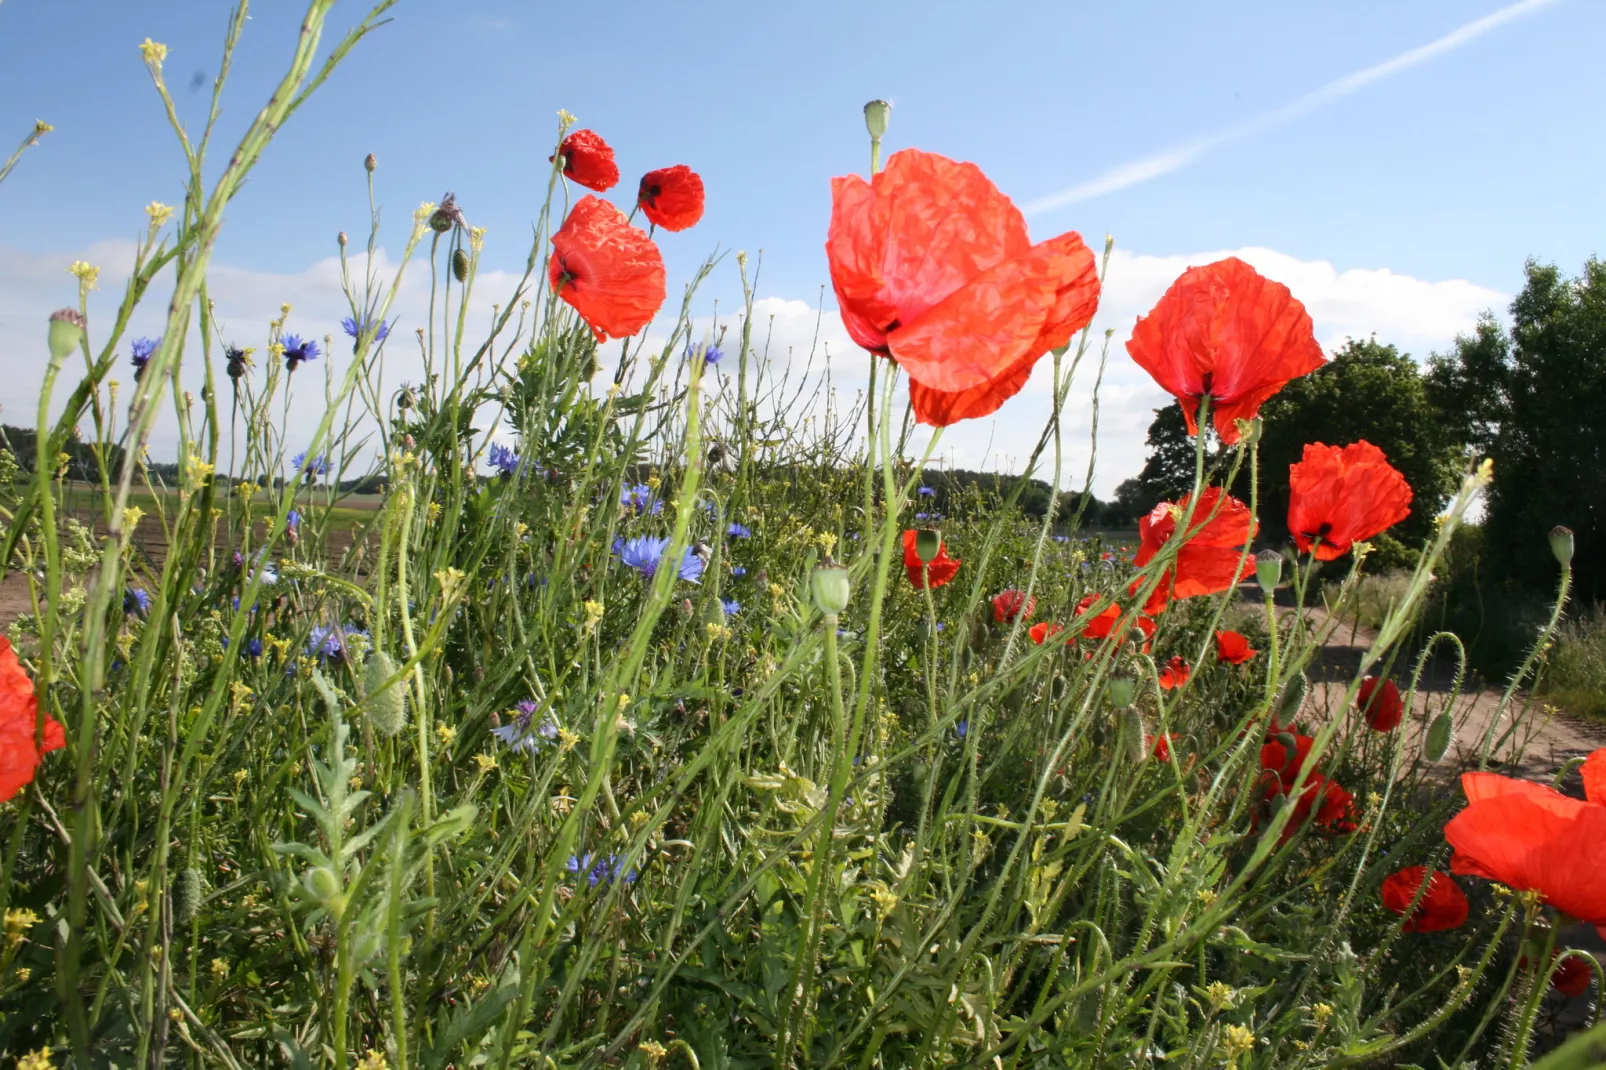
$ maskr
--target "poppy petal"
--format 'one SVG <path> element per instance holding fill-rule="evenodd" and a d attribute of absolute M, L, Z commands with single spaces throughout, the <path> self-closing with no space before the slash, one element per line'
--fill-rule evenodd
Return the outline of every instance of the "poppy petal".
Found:
<path fill-rule="evenodd" d="M 1586 757 L 1581 769 L 1585 795 L 1591 803 L 1606 805 L 1606 748 L 1596 750 Z"/>
<path fill-rule="evenodd" d="M 599 342 L 634 334 L 649 324 L 666 297 L 665 270 L 660 250 L 644 232 L 628 223 L 624 214 L 607 201 L 588 195 L 576 203 L 561 227 L 552 237 L 553 252 L 549 264 L 549 280 L 558 295 L 587 322 Z"/>

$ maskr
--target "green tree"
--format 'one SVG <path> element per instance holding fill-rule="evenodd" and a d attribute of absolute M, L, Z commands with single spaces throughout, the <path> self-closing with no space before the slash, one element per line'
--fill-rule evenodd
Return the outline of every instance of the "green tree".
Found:
<path fill-rule="evenodd" d="M 1487 316 L 1472 335 L 1458 338 L 1451 353 L 1435 359 L 1428 375 L 1435 400 L 1465 428 L 1468 440 L 1493 459 L 1495 476 L 1486 509 L 1483 566 L 1487 573 L 1544 591 L 1555 582 L 1557 567 L 1548 548 L 1547 532 L 1559 523 L 1575 530 L 1575 593 L 1580 599 L 1606 599 L 1606 263 L 1592 257 L 1578 278 L 1567 278 L 1554 266 L 1528 262 L 1524 288 L 1510 306 L 1512 322 L 1509 331 Z"/>

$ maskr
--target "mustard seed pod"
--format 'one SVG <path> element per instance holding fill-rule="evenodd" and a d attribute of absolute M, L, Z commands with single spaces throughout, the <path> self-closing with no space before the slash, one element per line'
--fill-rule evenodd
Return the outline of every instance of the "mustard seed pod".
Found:
<path fill-rule="evenodd" d="M 852 595 L 848 569 L 844 566 L 836 564 L 828 558 L 826 562 L 813 570 L 810 583 L 813 601 L 822 614 L 828 617 L 837 617 L 846 607 Z"/>
<path fill-rule="evenodd" d="M 175 920 L 180 924 L 189 924 L 198 914 L 205 889 L 205 883 L 199 868 L 190 865 L 182 871 L 175 896 Z"/>
<path fill-rule="evenodd" d="M 453 251 L 451 259 L 451 268 L 454 278 L 461 283 L 466 282 L 469 268 L 469 257 L 463 249 L 459 248 Z"/>
<path fill-rule="evenodd" d="M 53 360 L 62 361 L 73 351 L 79 347 L 84 336 L 86 324 L 83 316 L 76 308 L 61 308 L 49 316 L 48 346 Z"/>
<path fill-rule="evenodd" d="M 386 683 L 397 673 L 397 666 L 393 659 L 382 650 L 376 650 L 371 655 L 365 668 L 362 687 L 368 700 L 368 714 L 375 731 L 388 738 L 393 738 L 400 734 L 406 723 L 406 690 L 403 681 L 399 680 L 387 687 Z"/>
<path fill-rule="evenodd" d="M 917 555 L 923 564 L 929 564 L 937 558 L 941 549 L 941 536 L 939 531 L 928 529 L 920 529 L 916 535 L 915 546 Z"/>
<path fill-rule="evenodd" d="M 1574 534 L 1572 530 L 1564 526 L 1558 525 L 1552 529 L 1549 535 L 1549 542 L 1551 550 L 1558 562 L 1564 569 L 1569 567 L 1574 551 Z"/>

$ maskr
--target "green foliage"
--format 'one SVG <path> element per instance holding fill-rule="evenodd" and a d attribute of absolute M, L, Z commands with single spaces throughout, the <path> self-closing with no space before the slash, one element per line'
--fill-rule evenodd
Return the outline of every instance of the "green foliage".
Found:
<path fill-rule="evenodd" d="M 1606 262 L 1590 259 L 1579 278 L 1565 278 L 1556 267 L 1529 261 L 1525 286 L 1510 307 L 1512 322 L 1508 331 L 1492 319 L 1482 320 L 1473 336 L 1459 338 L 1453 352 L 1435 359 L 1431 374 L 1434 395 L 1478 449 L 1493 459 L 1495 475 L 1486 513 L 1487 564 L 1494 578 L 1513 581 L 1537 592 L 1553 591 L 1558 568 L 1548 549 L 1547 532 L 1560 523 L 1576 533 L 1575 596 L 1589 602 L 1606 598 L 1606 393 Z"/>

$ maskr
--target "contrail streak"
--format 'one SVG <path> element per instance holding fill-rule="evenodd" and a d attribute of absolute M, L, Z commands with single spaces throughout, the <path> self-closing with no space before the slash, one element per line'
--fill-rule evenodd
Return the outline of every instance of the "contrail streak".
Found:
<path fill-rule="evenodd" d="M 1560 0 L 1521 0 L 1466 24 L 1433 41 L 1330 82 L 1278 108 L 1182 144 L 1164 152 L 1116 166 L 1090 180 L 1028 204 L 1023 211 L 1030 216 L 1133 186 L 1182 168 L 1218 147 L 1287 123 L 1393 75 L 1422 64 L 1465 45 L 1500 26 L 1554 4 Z"/>

